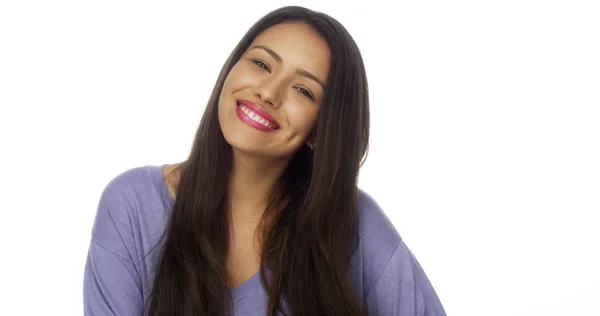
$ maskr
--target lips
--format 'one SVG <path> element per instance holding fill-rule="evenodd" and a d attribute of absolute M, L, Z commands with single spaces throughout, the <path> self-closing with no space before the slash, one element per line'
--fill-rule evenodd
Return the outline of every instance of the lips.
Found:
<path fill-rule="evenodd" d="M 251 101 L 241 99 L 236 101 L 237 107 L 236 111 L 241 120 L 247 124 L 260 130 L 265 131 L 274 131 L 280 129 L 280 126 L 276 119 L 272 116 L 265 110 Z"/>

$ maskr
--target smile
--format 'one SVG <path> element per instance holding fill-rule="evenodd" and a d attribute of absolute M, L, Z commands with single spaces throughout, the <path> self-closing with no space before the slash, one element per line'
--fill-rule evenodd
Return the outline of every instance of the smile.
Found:
<path fill-rule="evenodd" d="M 275 131 L 279 129 L 277 122 L 267 113 L 262 115 L 257 112 L 266 112 L 253 103 L 245 100 L 241 100 L 236 102 L 237 107 L 236 112 L 237 116 L 245 123 L 250 126 L 262 131 L 268 132 Z"/>
<path fill-rule="evenodd" d="M 264 125 L 265 126 L 270 128 L 275 129 L 275 124 L 272 123 L 256 113 L 250 110 L 245 106 L 244 105 L 240 105 L 240 109 L 251 119 L 254 121 Z"/>

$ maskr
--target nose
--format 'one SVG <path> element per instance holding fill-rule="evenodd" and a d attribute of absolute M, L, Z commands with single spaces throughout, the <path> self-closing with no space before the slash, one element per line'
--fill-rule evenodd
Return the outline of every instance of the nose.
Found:
<path fill-rule="evenodd" d="M 281 99 L 282 91 L 284 84 L 284 80 L 274 76 L 270 78 L 265 78 L 255 89 L 255 95 L 262 103 L 274 108 L 278 108 L 281 104 Z"/>

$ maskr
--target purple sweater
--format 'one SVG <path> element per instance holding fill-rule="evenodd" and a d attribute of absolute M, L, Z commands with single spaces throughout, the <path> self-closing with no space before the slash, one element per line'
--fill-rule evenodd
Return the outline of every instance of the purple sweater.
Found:
<path fill-rule="evenodd" d="M 147 304 L 153 281 L 157 251 L 149 255 L 151 249 L 158 241 L 165 228 L 174 202 L 162 173 L 162 166 L 144 166 L 128 170 L 115 177 L 102 192 L 94 223 L 85 269 L 83 294 L 85 315 L 117 315 L 122 316 L 147 315 Z M 403 241 L 395 228 L 375 201 L 364 192 L 359 191 L 359 243 L 351 259 L 349 281 L 361 303 L 371 316 L 382 315 L 418 315 L 439 316 L 446 315 L 434 289 L 420 265 Z M 260 281 L 261 277 L 257 274 L 233 290 L 234 315 L 265 315 L 268 297 Z"/>

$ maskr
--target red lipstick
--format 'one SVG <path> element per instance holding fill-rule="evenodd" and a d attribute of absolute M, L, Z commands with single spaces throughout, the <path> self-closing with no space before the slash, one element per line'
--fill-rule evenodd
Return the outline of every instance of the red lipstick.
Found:
<path fill-rule="evenodd" d="M 250 126 L 262 131 L 269 132 L 275 131 L 281 128 L 280 127 L 276 119 L 272 116 L 265 110 L 251 101 L 241 99 L 236 101 L 236 113 L 239 118 L 245 123 Z"/>

